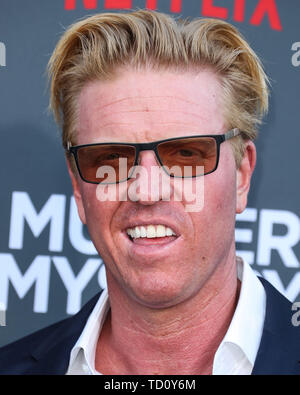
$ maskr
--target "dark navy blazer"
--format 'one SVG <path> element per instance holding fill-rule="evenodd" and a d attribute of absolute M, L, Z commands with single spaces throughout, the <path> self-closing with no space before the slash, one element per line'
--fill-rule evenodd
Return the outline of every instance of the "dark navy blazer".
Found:
<path fill-rule="evenodd" d="M 81 333 L 91 312 L 99 297 L 98 293 L 94 298 L 87 303 L 77 314 L 8 345 L 0 349 L 0 374 L 21 375 L 64 375 L 68 368 L 70 353 Z M 291 321 L 293 312 L 291 308 L 292 304 L 264 279 L 260 278 L 266 292 L 267 298 L 266 314 L 262 337 L 252 374 L 300 374 L 300 326 L 293 326 Z"/>

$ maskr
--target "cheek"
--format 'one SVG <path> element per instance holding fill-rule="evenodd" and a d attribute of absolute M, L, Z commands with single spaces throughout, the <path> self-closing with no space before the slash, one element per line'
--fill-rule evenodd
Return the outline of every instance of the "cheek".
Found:
<path fill-rule="evenodd" d="M 217 245 L 224 242 L 225 244 L 229 245 L 234 234 L 236 202 L 236 185 L 235 168 L 231 166 L 225 167 L 221 167 L 215 172 L 204 177 L 204 202 L 203 209 L 197 213 L 191 213 L 191 217 L 194 224 L 195 229 L 197 229 L 196 235 L 197 239 L 197 244 L 203 245 L 203 240 L 205 240 L 206 245 L 209 250 L 213 249 Z"/>
<path fill-rule="evenodd" d="M 100 201 L 97 196 L 97 185 L 87 184 L 81 189 L 82 197 L 85 213 L 87 225 L 89 232 L 92 241 L 98 245 L 99 241 L 106 239 L 110 237 L 110 226 L 113 215 L 116 210 L 118 206 L 118 202 L 112 201 Z"/>
<path fill-rule="evenodd" d="M 204 202 L 203 209 L 197 213 L 191 213 L 191 216 L 195 224 L 195 228 L 199 230 L 202 234 L 205 233 L 209 234 L 220 230 L 224 231 L 224 226 L 233 221 L 235 214 L 235 203 L 234 190 L 227 185 L 223 187 L 219 184 L 212 183 L 212 187 L 207 183 L 204 194 Z"/>
<path fill-rule="evenodd" d="M 220 160 L 218 168 L 216 172 L 211 174 L 214 178 L 212 181 L 212 187 L 209 183 L 210 180 L 208 180 L 207 190 L 208 194 L 208 198 L 215 202 L 214 206 L 221 216 L 222 217 L 229 215 L 235 220 L 236 196 L 236 166 L 235 161 L 231 147 L 229 145 L 225 147 L 221 147 Z M 221 213 L 224 212 L 224 215 Z"/>
<path fill-rule="evenodd" d="M 220 219 L 228 217 L 235 217 L 236 197 L 236 184 L 235 177 L 234 176 L 230 177 L 220 177 L 217 183 L 214 183 L 213 187 L 207 186 L 207 193 L 206 197 L 207 205 L 213 208 Z"/>

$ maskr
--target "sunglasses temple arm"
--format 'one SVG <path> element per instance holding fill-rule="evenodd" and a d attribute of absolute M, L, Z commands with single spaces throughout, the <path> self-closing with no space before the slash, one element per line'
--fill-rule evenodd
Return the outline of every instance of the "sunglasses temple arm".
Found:
<path fill-rule="evenodd" d="M 240 133 L 239 129 L 235 128 L 231 130 L 225 134 L 225 141 L 230 139 L 239 135 Z"/>
<path fill-rule="evenodd" d="M 67 141 L 67 145 L 66 150 L 68 152 L 70 152 L 70 149 L 72 146 L 70 142 L 71 141 Z"/>

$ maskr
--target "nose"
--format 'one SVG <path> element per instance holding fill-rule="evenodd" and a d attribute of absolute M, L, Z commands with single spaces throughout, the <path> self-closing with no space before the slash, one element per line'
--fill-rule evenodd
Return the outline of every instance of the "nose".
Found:
<path fill-rule="evenodd" d="M 144 150 L 140 152 L 138 158 L 138 165 L 142 166 L 146 168 L 150 168 L 153 166 L 158 166 L 160 165 L 156 156 L 155 152 L 152 150 Z"/>
<path fill-rule="evenodd" d="M 170 177 L 166 174 L 165 174 L 160 165 L 154 151 L 146 150 L 148 151 L 141 151 L 138 160 L 138 165 L 135 169 L 133 176 L 134 181 L 129 186 L 128 190 L 130 199 L 145 205 L 152 205 L 161 200 L 167 200 L 170 196 L 170 190 L 165 186 L 170 185 Z"/>

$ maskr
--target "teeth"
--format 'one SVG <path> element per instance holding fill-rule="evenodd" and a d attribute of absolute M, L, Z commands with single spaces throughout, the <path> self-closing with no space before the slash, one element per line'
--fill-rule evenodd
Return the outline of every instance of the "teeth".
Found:
<path fill-rule="evenodd" d="M 155 238 L 156 236 L 156 230 L 154 226 L 152 225 L 148 225 L 146 229 L 147 229 L 147 238 Z"/>
<path fill-rule="evenodd" d="M 172 228 L 171 230 L 168 226 L 166 229 L 166 236 L 172 236 L 173 234 Z"/>
<path fill-rule="evenodd" d="M 137 238 L 141 237 L 140 236 L 140 230 L 138 226 L 136 226 L 133 233 L 134 234 L 135 231 L 135 236 Z M 133 236 L 131 236 L 133 237 L 135 237 Z"/>
<path fill-rule="evenodd" d="M 143 239 L 143 237 L 147 237 L 147 231 L 145 227 L 143 226 L 141 226 L 140 229 L 140 235 Z"/>
<path fill-rule="evenodd" d="M 134 228 L 128 228 L 126 231 L 129 236 L 135 239 L 136 238 L 152 238 L 170 236 L 176 236 L 175 232 L 170 228 L 165 226 L 161 224 L 159 225 L 135 226 Z"/>
<path fill-rule="evenodd" d="M 166 227 L 162 225 L 158 225 L 156 229 L 156 236 L 159 237 L 165 237 L 166 235 Z"/>

